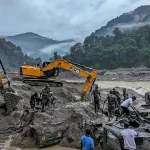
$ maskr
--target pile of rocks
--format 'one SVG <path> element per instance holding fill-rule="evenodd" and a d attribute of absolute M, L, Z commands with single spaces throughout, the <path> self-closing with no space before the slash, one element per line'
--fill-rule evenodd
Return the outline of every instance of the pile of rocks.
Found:
<path fill-rule="evenodd" d="M 51 88 L 51 89 L 57 97 L 58 101 L 57 102 L 56 108 L 48 108 L 45 112 L 35 111 L 34 112 L 29 109 L 29 113 L 26 118 L 27 122 L 22 125 L 21 120 L 24 108 L 30 108 L 29 102 L 31 94 L 36 90 L 39 94 L 44 87 L 37 87 L 39 88 L 29 86 L 24 84 L 19 81 L 14 81 L 12 87 L 22 98 L 17 105 L 16 110 L 9 115 L 5 117 L 6 116 L 1 116 L 2 120 L 4 123 L 5 131 L 11 127 L 10 135 L 14 134 L 11 145 L 15 147 L 28 148 L 33 148 L 39 146 L 58 144 L 61 146 L 76 148 L 79 148 L 80 144 L 80 139 L 81 135 L 83 135 L 86 128 L 90 128 L 92 131 L 92 135 L 94 139 L 97 146 L 100 147 L 99 143 L 100 143 L 102 136 L 102 126 L 108 121 L 107 117 L 99 112 L 98 115 L 95 115 L 94 110 L 94 106 L 92 101 L 92 97 L 88 94 L 88 101 L 84 102 L 80 102 L 80 97 L 83 85 L 84 84 L 78 83 L 68 83 L 64 82 L 64 86 L 61 88 Z M 103 107 L 103 103 L 106 99 L 108 92 L 109 94 L 110 89 L 100 89 L 102 97 L 101 106 L 101 110 Z M 142 100 L 143 102 L 143 97 L 132 90 L 128 89 L 129 95 L 136 95 L 138 100 L 137 106 Z M 41 139 L 44 135 L 48 139 L 46 144 Z M 121 93 L 122 93 L 122 88 L 115 88 Z M 107 105 L 103 108 L 107 111 Z"/>

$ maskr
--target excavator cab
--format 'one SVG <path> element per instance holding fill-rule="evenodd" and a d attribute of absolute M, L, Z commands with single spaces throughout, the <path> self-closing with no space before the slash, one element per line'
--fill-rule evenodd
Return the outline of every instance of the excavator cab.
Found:
<path fill-rule="evenodd" d="M 124 150 L 124 144 L 123 137 L 121 135 L 121 130 L 124 130 L 124 128 L 119 127 L 112 125 L 105 125 L 105 127 L 103 129 L 103 149 L 106 150 Z M 146 127 L 138 127 L 140 128 L 136 128 L 135 130 L 138 134 L 136 138 L 135 136 L 135 141 L 137 148 L 136 150 L 150 150 L 150 130 L 145 128 Z"/>
<path fill-rule="evenodd" d="M 23 76 L 22 82 L 28 84 L 32 86 L 42 86 L 49 85 L 51 87 L 61 87 L 64 85 L 61 82 L 54 80 L 59 74 L 59 68 L 54 68 L 50 70 L 43 71 L 43 68 L 41 68 L 38 66 L 21 66 L 20 69 L 20 75 L 26 76 L 24 78 Z"/>

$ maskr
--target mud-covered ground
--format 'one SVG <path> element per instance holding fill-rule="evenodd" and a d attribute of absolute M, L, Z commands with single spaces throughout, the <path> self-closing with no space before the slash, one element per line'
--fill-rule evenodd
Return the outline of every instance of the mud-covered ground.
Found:
<path fill-rule="evenodd" d="M 101 114 L 95 115 L 94 110 L 93 102 L 92 101 L 93 99 L 89 93 L 87 96 L 87 102 L 81 102 L 80 99 L 81 93 L 85 79 L 76 76 L 71 73 L 65 72 L 61 73 L 58 78 L 63 80 L 64 87 L 60 88 L 51 88 L 57 98 L 56 108 L 51 107 L 42 112 L 38 110 L 34 113 L 33 124 L 28 126 L 21 131 L 20 131 L 19 127 L 22 115 L 25 107 L 30 108 L 29 102 L 31 94 L 37 91 L 38 95 L 44 87 L 33 87 L 23 84 L 18 76 L 17 72 L 12 71 L 8 73 L 11 80 L 11 87 L 16 91 L 18 95 L 22 97 L 16 108 L 14 112 L 7 116 L 3 116 L 4 109 L 0 108 L 0 149 L 4 147 L 4 141 L 7 140 L 10 135 L 13 135 L 11 146 L 25 148 L 35 148 L 36 144 L 34 138 L 29 136 L 29 132 L 32 127 L 37 131 L 38 135 L 43 135 L 51 133 L 55 133 L 58 131 L 63 132 L 63 136 L 61 140 L 58 145 L 62 146 L 75 148 L 79 148 L 80 144 L 80 138 L 83 133 L 85 128 L 90 126 L 91 127 L 98 124 L 101 125 L 98 129 L 95 134 L 96 138 L 101 136 L 102 129 L 102 125 L 108 120 L 107 116 Z M 137 103 L 136 105 L 137 109 L 141 109 L 140 105 L 144 104 L 144 96 L 145 92 L 149 91 L 150 87 L 149 76 L 150 72 L 147 68 L 135 69 L 134 69 L 101 71 L 98 71 L 98 77 L 96 82 L 99 86 L 102 94 L 101 110 L 103 107 L 103 102 L 106 98 L 109 91 L 114 87 L 121 93 L 123 87 L 127 88 L 130 96 L 136 95 L 137 99 Z M 106 104 L 103 109 L 107 109 Z M 0 102 L 3 102 L 1 98 L 0 97 Z"/>
<path fill-rule="evenodd" d="M 95 131 L 96 138 L 101 136 L 102 129 L 102 125 L 106 123 L 108 120 L 107 116 L 103 115 L 99 112 L 98 115 L 95 115 L 92 100 L 93 99 L 89 93 L 87 96 L 88 100 L 85 102 L 81 102 L 80 99 L 83 83 L 73 82 L 75 81 L 69 82 L 63 82 L 64 86 L 61 88 L 51 88 L 58 100 L 57 100 L 56 104 L 56 108 L 51 107 L 45 110 L 47 111 L 43 112 L 38 110 L 34 113 L 33 124 L 26 127 L 21 131 L 19 130 L 19 126 L 21 118 L 20 118 L 24 110 L 24 106 L 30 108 L 29 102 L 31 94 L 36 90 L 39 94 L 44 87 L 32 87 L 28 85 L 23 84 L 17 77 L 13 77 L 11 81 L 11 86 L 22 98 L 18 104 L 15 111 L 11 113 L 11 114 L 7 116 L 3 116 L 3 109 L 0 109 L 1 112 L 0 115 L 1 122 L 0 127 L 0 134 L 1 148 L 5 146 L 3 144 L 5 140 L 7 140 L 10 135 L 13 135 L 11 146 L 25 148 L 36 148 L 36 143 L 33 137 L 28 134 L 31 128 L 34 128 L 39 135 L 42 135 L 59 132 L 64 134 L 61 140 L 58 144 L 64 147 L 79 148 L 80 144 L 80 138 L 83 133 L 84 135 L 84 129 L 87 127 L 93 127 L 93 125 L 99 125 L 98 131 Z M 119 86 L 116 89 L 122 94 L 122 87 L 128 87 L 128 91 L 130 96 L 137 95 L 137 107 L 144 103 L 144 98 L 142 93 L 137 93 L 135 87 L 134 91 L 130 86 L 125 86 L 125 82 L 118 86 L 118 81 L 109 82 L 105 82 L 97 81 L 96 83 L 99 85 L 102 96 L 101 109 L 103 108 L 103 102 L 106 98 L 109 91 L 114 87 Z M 103 109 L 107 109 L 105 105 Z M 150 84 L 147 81 L 146 84 Z"/>

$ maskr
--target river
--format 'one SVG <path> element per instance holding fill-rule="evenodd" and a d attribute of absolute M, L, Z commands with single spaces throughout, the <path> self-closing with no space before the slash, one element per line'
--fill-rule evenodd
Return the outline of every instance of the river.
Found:
<path fill-rule="evenodd" d="M 71 148 L 61 147 L 57 145 L 55 146 L 54 146 L 46 148 L 42 148 L 41 150 L 77 150 L 79 149 Z M 5 146 L 5 150 L 8 150 L 6 149 L 11 150 L 40 150 L 37 148 L 24 149 L 20 149 L 18 148 L 19 149 L 16 148 L 12 149 L 14 148 L 10 147 L 11 137 L 11 135 L 9 139 L 9 140 L 6 141 Z"/>
<path fill-rule="evenodd" d="M 139 81 L 141 82 L 133 82 L 117 81 L 96 81 L 95 84 L 99 84 L 97 85 L 101 88 L 109 88 L 118 87 L 122 87 L 126 88 L 131 89 L 142 95 L 144 95 L 146 91 L 147 92 L 150 91 L 150 82 L 146 81 L 146 82 Z M 67 80 L 67 82 L 80 83 L 84 83 L 84 80 Z"/>
<path fill-rule="evenodd" d="M 131 89 L 142 95 L 146 94 L 144 93 L 150 91 L 150 82 L 146 81 L 148 82 L 133 82 L 117 81 L 97 81 L 96 84 L 98 84 L 100 88 L 109 88 L 118 87 L 122 87 L 126 88 Z"/>

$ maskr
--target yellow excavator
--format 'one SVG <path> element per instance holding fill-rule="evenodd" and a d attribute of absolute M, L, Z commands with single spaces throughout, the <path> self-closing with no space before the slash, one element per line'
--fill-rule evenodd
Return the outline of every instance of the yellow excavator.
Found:
<path fill-rule="evenodd" d="M 85 96 L 88 92 L 94 83 L 96 79 L 97 75 L 97 71 L 94 69 L 78 64 L 61 59 L 57 59 L 52 62 L 47 62 L 42 64 L 44 65 L 41 67 L 39 65 L 35 66 L 21 66 L 20 69 L 20 74 L 24 76 L 27 76 L 22 79 L 22 81 L 23 83 L 28 84 L 32 86 L 43 86 L 48 84 L 51 87 L 62 87 L 63 85 L 63 84 L 55 79 L 54 78 L 59 75 L 59 69 L 64 69 L 71 72 L 83 77 L 86 78 L 86 81 L 83 89 L 81 98 L 85 97 Z M 85 68 L 86 70 L 84 70 L 80 68 Z M 89 71 L 85 71 L 88 70 L 91 70 Z"/>

